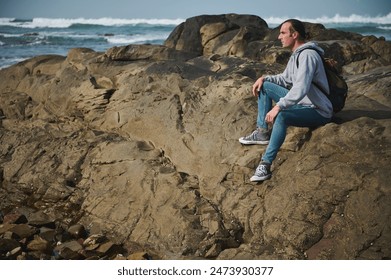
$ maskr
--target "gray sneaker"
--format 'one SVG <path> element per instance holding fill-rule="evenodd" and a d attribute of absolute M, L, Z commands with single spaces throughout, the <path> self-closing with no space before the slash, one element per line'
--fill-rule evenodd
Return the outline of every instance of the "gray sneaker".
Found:
<path fill-rule="evenodd" d="M 254 182 L 263 181 L 271 178 L 272 174 L 270 170 L 271 166 L 270 164 L 265 162 L 261 162 L 258 166 L 256 170 L 254 175 L 250 178 L 250 181 Z"/>
<path fill-rule="evenodd" d="M 239 138 L 239 142 L 245 145 L 250 145 L 254 144 L 267 145 L 269 142 L 270 137 L 270 133 L 266 129 L 262 128 L 257 128 L 257 129 L 247 136 Z"/>

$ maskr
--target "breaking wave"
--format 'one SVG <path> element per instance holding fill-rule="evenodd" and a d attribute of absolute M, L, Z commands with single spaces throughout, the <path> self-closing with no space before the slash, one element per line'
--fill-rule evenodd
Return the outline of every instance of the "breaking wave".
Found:
<path fill-rule="evenodd" d="M 296 18 L 302 21 L 315 23 L 330 24 L 337 24 L 356 23 L 360 23 L 367 24 L 371 23 L 376 24 L 391 24 L 391 13 L 384 16 L 371 17 L 353 14 L 349 16 L 342 16 L 338 14 L 332 17 L 328 17 L 324 16 L 315 18 L 302 18 L 298 17 Z M 270 17 L 264 19 L 269 24 L 277 25 L 289 18 L 287 17 Z"/>

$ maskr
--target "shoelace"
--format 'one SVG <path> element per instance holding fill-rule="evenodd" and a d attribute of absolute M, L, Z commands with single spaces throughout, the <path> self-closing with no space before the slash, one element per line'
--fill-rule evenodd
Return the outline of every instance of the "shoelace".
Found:
<path fill-rule="evenodd" d="M 246 138 L 249 140 L 255 140 L 258 138 L 256 136 L 258 133 L 256 130 L 252 132 L 251 135 L 250 135 Z"/>
<path fill-rule="evenodd" d="M 259 174 L 267 174 L 268 172 L 268 171 L 265 165 L 262 164 L 258 166 L 256 170 L 256 173 Z"/>

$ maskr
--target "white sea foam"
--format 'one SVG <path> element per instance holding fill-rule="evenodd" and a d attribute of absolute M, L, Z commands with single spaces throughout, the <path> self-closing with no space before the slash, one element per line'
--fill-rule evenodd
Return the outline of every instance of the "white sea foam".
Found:
<path fill-rule="evenodd" d="M 153 41 L 157 41 L 157 40 L 161 41 L 165 40 L 168 36 L 170 34 L 146 34 L 144 35 L 128 35 L 130 36 L 123 35 L 119 35 L 110 37 L 106 37 L 106 40 L 111 44 L 117 45 L 134 44 L 148 42 Z"/>
<path fill-rule="evenodd" d="M 19 37 L 22 35 L 20 34 L 14 34 L 0 33 L 0 36 L 5 37 Z"/>
<path fill-rule="evenodd" d="M 342 16 L 338 14 L 332 17 L 328 17 L 324 16 L 316 18 L 302 18 L 298 17 L 296 18 L 302 21 L 315 23 L 330 24 L 353 23 L 362 23 L 369 24 L 367 23 L 384 24 L 391 24 L 391 13 L 384 16 L 371 17 L 353 14 L 349 16 Z M 267 23 L 273 25 L 278 25 L 282 22 L 288 19 L 290 17 L 271 17 L 267 18 L 264 18 Z"/>
<path fill-rule="evenodd" d="M 0 69 L 1 69 L 5 68 L 22 61 L 28 58 L 29 57 L 22 57 L 8 58 L 0 57 Z"/>
<path fill-rule="evenodd" d="M 16 19 L 14 18 L 0 18 L 0 25 L 4 25 L 9 23 L 10 22 L 14 21 Z"/>

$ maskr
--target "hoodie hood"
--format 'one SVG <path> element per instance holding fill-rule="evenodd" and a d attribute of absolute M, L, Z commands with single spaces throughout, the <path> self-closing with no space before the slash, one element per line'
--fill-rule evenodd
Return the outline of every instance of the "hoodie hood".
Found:
<path fill-rule="evenodd" d="M 294 53 L 295 54 L 299 53 L 302 50 L 308 48 L 312 48 L 316 50 L 317 50 L 317 52 L 322 54 L 323 56 L 324 54 L 324 50 L 319 46 L 317 42 L 309 41 L 311 42 L 308 42 L 302 45 L 295 50 Z"/>

